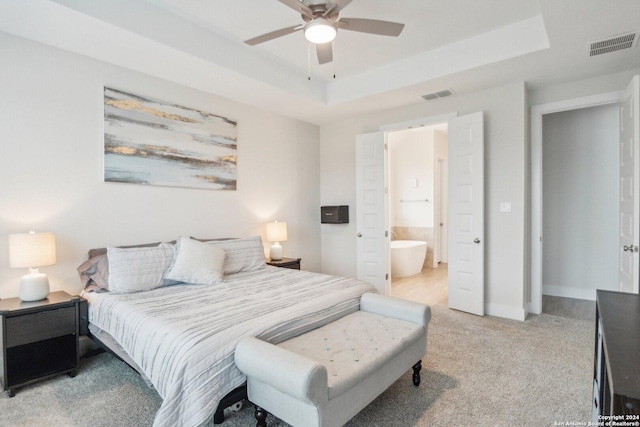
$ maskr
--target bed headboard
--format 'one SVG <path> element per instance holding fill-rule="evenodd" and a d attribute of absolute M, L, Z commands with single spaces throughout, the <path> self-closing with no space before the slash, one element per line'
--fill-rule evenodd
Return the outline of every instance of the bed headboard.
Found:
<path fill-rule="evenodd" d="M 89 253 L 89 258 L 92 258 L 96 256 L 102 255 L 107 253 L 107 249 L 105 246 L 104 248 L 100 248 L 90 249 L 88 255 Z M 157 243 L 141 244 L 137 245 L 121 246 L 117 246 L 120 248 L 129 248 L 148 247 L 152 247 L 157 246 L 161 243 L 159 242 L 155 242 Z M 176 241 L 173 241 L 168 243 L 174 243 L 175 245 Z"/>
<path fill-rule="evenodd" d="M 89 250 L 88 255 L 89 259 L 90 259 L 96 256 L 102 255 L 107 253 L 107 248 L 106 247 L 102 248 L 95 248 Z M 152 247 L 157 246 L 162 242 L 157 242 L 153 243 L 122 246 L 117 246 L 120 248 L 131 248 L 148 247 Z M 201 239 L 191 236 L 191 238 L 197 240 L 205 242 L 208 241 L 217 241 L 230 240 L 235 238 L 223 238 L 205 239 Z M 176 240 L 174 240 L 166 243 L 176 244 Z"/>

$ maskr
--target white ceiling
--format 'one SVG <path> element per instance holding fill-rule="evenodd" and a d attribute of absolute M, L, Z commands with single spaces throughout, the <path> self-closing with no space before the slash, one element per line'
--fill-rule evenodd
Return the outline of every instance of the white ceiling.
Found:
<path fill-rule="evenodd" d="M 340 13 L 341 17 L 378 19 L 404 23 L 406 27 L 398 39 L 340 30 L 335 42 L 333 63 L 319 66 L 312 50 L 309 68 L 308 46 L 301 31 L 251 48 L 242 41 L 281 28 L 299 24 L 302 20 L 296 12 L 275 0 L 0 0 L 0 30 L 9 33 L 109 62 L 316 124 L 324 124 L 354 115 L 423 102 L 421 95 L 448 88 L 459 94 L 521 80 L 533 88 L 627 70 L 640 68 L 640 47 L 590 58 L 587 53 L 588 43 L 640 29 L 640 0 L 355 0 Z"/>

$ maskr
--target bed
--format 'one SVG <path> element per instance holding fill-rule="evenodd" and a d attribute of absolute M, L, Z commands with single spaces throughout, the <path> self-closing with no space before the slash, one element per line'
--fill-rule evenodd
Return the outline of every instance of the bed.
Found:
<path fill-rule="evenodd" d="M 154 420 L 154 426 L 197 426 L 210 422 L 221 401 L 243 385 L 246 379 L 233 362 L 235 346 L 242 337 L 253 336 L 274 343 L 282 342 L 358 310 L 361 294 L 376 291 L 372 285 L 358 280 L 269 266 L 265 263 L 263 246 L 259 237 L 202 242 L 192 239 L 180 238 L 175 246 L 170 243 L 147 245 L 142 248 L 112 248 L 91 251 L 89 260 L 78 269 L 86 287 L 81 295 L 89 301 L 89 325 L 91 336 L 107 346 L 142 374 L 164 400 Z M 189 277 L 191 271 L 207 270 L 207 263 L 217 265 L 220 278 L 208 283 L 199 276 Z M 211 246 L 223 250 L 223 263 L 209 255 L 199 258 L 198 250 L 209 251 Z M 155 252 L 155 260 L 150 262 L 140 253 Z M 155 280 L 158 284 L 150 289 L 140 289 Z M 183 266 L 183 276 L 172 274 Z M 105 267 L 109 277 L 104 283 Z M 186 265 L 179 264 L 187 258 Z"/>

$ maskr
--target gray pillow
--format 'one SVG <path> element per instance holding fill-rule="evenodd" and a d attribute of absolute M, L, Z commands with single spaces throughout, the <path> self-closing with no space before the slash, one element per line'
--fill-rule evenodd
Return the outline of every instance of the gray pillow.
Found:
<path fill-rule="evenodd" d="M 92 285 L 101 289 L 108 290 L 109 267 L 108 262 L 108 258 L 105 252 L 105 254 L 100 255 L 90 258 L 77 268 L 82 283 L 85 288 Z"/>

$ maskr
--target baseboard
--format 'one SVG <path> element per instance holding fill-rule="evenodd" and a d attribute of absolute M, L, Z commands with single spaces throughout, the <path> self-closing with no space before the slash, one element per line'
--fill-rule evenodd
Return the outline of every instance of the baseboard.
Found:
<path fill-rule="evenodd" d="M 542 290 L 543 295 L 579 299 L 596 301 L 596 289 L 585 289 L 570 287 L 550 285 L 543 285 Z"/>
<path fill-rule="evenodd" d="M 507 306 L 495 304 L 485 304 L 485 313 L 488 315 L 505 318 L 516 320 L 524 321 L 526 317 L 526 313 L 523 307 L 519 307 Z"/>

